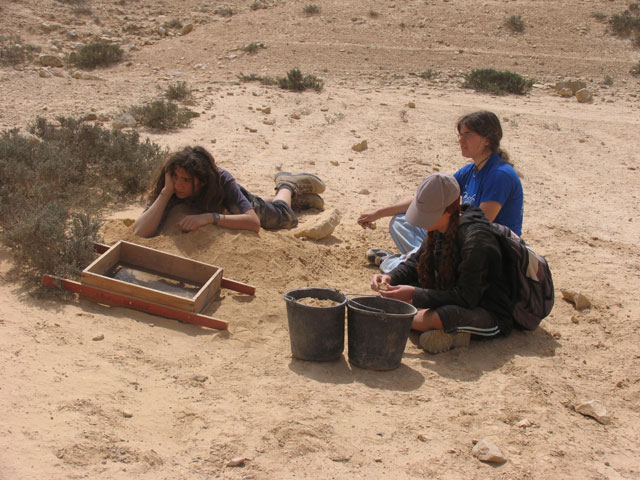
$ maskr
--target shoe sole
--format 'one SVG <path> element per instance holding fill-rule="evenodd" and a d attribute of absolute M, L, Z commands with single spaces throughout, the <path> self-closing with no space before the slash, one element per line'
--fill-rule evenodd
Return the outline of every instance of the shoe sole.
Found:
<path fill-rule="evenodd" d="M 292 204 L 292 208 L 302 210 L 311 209 L 324 210 L 324 201 L 319 195 L 315 194 L 301 194 L 293 196 Z"/>
<path fill-rule="evenodd" d="M 470 342 L 470 334 L 466 332 L 463 332 L 451 334 L 447 333 L 442 330 L 430 330 L 420 335 L 419 344 L 422 349 L 429 353 L 434 354 L 442 353 L 450 350 L 454 348 L 467 347 Z"/>
<path fill-rule="evenodd" d="M 307 173 L 293 174 L 289 172 L 278 172 L 274 178 L 277 185 L 281 183 L 292 183 L 296 185 L 300 193 L 307 194 L 319 194 L 324 192 L 326 187 L 322 180 L 315 175 Z"/>

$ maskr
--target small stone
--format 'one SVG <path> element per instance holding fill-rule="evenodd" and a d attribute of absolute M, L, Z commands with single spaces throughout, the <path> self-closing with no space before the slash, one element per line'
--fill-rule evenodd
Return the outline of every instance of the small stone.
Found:
<path fill-rule="evenodd" d="M 352 150 L 353 150 L 357 152 L 361 152 L 368 149 L 368 147 L 367 140 L 363 140 L 362 142 L 357 143 L 352 146 Z"/>
<path fill-rule="evenodd" d="M 579 323 L 579 319 L 575 316 L 571 316 L 571 322 L 575 324 Z"/>
<path fill-rule="evenodd" d="M 198 382 L 203 383 L 206 381 L 207 381 L 208 377 L 204 375 L 195 375 L 192 379 Z"/>
<path fill-rule="evenodd" d="M 63 67 L 63 61 L 58 57 L 54 55 L 48 54 L 40 54 L 39 57 L 39 62 L 42 66 L 49 67 Z"/>
<path fill-rule="evenodd" d="M 585 88 L 578 90 L 575 95 L 579 103 L 593 103 L 593 95 Z"/>
<path fill-rule="evenodd" d="M 82 118 L 84 122 L 85 121 L 94 121 L 98 119 L 98 117 L 96 113 L 91 112 L 89 113 L 88 113 Z"/>
<path fill-rule="evenodd" d="M 122 413 L 123 417 L 127 418 L 131 418 L 133 415 L 133 413 L 128 410 L 122 410 Z"/>
<path fill-rule="evenodd" d="M 192 31 L 194 27 L 193 23 L 189 23 L 189 24 L 184 25 L 181 31 L 181 35 L 186 35 Z"/>
<path fill-rule="evenodd" d="M 605 407 L 600 401 L 596 400 L 592 400 L 580 404 L 575 407 L 576 411 L 586 416 L 590 416 L 600 423 L 605 425 L 610 423 L 611 420 Z"/>
<path fill-rule="evenodd" d="M 412 109 L 416 107 L 415 103 L 411 101 L 409 102 L 408 102 L 407 106 L 408 108 L 412 108 Z"/>
<path fill-rule="evenodd" d="M 283 150 L 285 150 L 289 149 L 289 146 L 285 144 L 283 144 L 282 147 Z"/>
<path fill-rule="evenodd" d="M 573 303 L 576 310 L 580 311 L 591 307 L 591 302 L 582 294 L 569 289 L 561 289 L 561 292 L 564 299 Z"/>
<path fill-rule="evenodd" d="M 574 93 L 570 88 L 563 88 L 559 90 L 558 89 L 558 94 L 562 97 L 566 98 L 571 97 L 575 94 Z"/>
<path fill-rule="evenodd" d="M 45 68 L 41 68 L 39 71 L 39 77 L 44 78 L 51 78 L 53 75 L 49 70 Z"/>
<path fill-rule="evenodd" d="M 246 457 L 233 457 L 227 464 L 228 467 L 232 467 L 243 466 L 247 459 Z"/>
<path fill-rule="evenodd" d="M 335 166 L 339 166 L 339 161 L 336 160 L 332 160 L 330 161 L 331 165 Z"/>
<path fill-rule="evenodd" d="M 501 451 L 499 447 L 494 444 L 488 440 L 484 439 L 477 442 L 474 446 L 471 453 L 481 461 L 486 462 L 497 463 L 501 464 L 506 462 L 507 460 Z"/>
<path fill-rule="evenodd" d="M 273 118 L 263 119 L 263 124 L 272 126 L 276 124 L 276 119 Z"/>
<path fill-rule="evenodd" d="M 261 112 L 265 114 L 270 114 L 271 112 L 271 107 L 266 107 L 259 110 L 261 111 Z"/>
<path fill-rule="evenodd" d="M 102 333 L 97 335 L 92 338 L 93 341 L 100 341 L 104 340 L 104 333 L 103 335 Z"/>
<path fill-rule="evenodd" d="M 367 188 L 363 188 L 358 191 L 358 194 L 365 195 L 371 194 L 370 193 L 370 192 Z"/>
<path fill-rule="evenodd" d="M 427 437 L 423 434 L 419 434 L 416 438 L 422 442 L 428 442 L 428 441 Z"/>
<path fill-rule="evenodd" d="M 517 423 L 517 426 L 520 428 L 527 428 L 532 426 L 533 425 L 532 422 L 528 419 L 524 419 Z"/>

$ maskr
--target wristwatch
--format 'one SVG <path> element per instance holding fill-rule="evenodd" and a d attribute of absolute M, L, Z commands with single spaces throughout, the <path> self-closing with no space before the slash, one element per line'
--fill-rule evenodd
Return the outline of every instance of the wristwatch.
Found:
<path fill-rule="evenodd" d="M 217 225 L 220 219 L 220 215 L 216 212 L 214 212 L 212 213 L 213 217 L 213 225 Z"/>

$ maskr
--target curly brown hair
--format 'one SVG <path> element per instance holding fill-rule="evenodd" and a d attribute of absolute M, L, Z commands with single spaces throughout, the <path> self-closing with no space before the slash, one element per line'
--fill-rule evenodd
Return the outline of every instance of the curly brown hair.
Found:
<path fill-rule="evenodd" d="M 444 234 L 436 230 L 428 233 L 426 240 L 426 247 L 418 260 L 418 279 L 421 287 L 439 290 L 450 290 L 455 286 L 456 278 L 456 270 L 459 260 L 455 245 L 461 210 L 460 198 L 446 208 L 445 212 L 451 214 L 448 228 Z"/>
<path fill-rule="evenodd" d="M 198 179 L 202 187 L 189 201 L 196 207 L 203 211 L 210 212 L 221 212 L 224 198 L 219 171 L 211 154 L 204 147 L 196 146 L 194 147 L 186 147 L 181 150 L 170 155 L 165 163 L 156 173 L 148 194 L 149 202 L 153 202 L 161 192 L 165 183 L 165 173 L 174 174 L 179 167 L 183 169 L 192 177 L 192 187 L 194 179 Z"/>

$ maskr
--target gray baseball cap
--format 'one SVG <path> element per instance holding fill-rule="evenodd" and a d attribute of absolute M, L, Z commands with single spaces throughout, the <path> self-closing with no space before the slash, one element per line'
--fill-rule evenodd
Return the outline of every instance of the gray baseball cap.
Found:
<path fill-rule="evenodd" d="M 433 226 L 437 222 L 444 212 L 446 208 L 456 200 L 460 195 L 460 188 L 458 182 L 452 175 L 438 173 L 428 176 L 418 188 L 416 194 L 407 211 L 405 217 L 408 222 L 417 227 L 427 229 Z"/>

